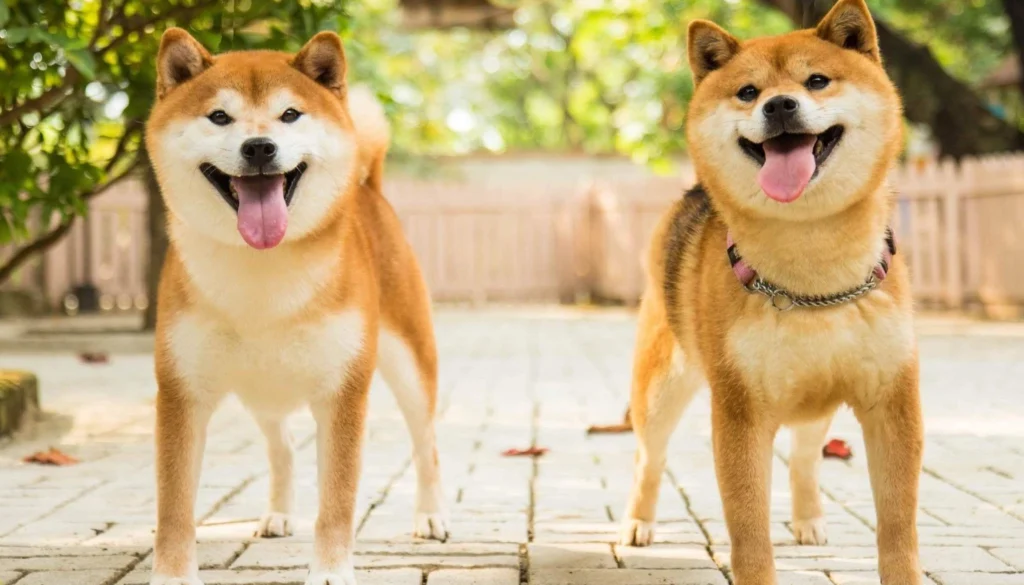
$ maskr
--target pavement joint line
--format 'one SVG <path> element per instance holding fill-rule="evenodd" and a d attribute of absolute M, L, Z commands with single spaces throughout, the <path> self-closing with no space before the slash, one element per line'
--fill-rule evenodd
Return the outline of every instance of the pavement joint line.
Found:
<path fill-rule="evenodd" d="M 246 541 L 242 543 L 242 547 L 236 552 L 222 565 L 225 570 L 230 570 L 232 564 L 238 560 L 251 546 L 252 542 Z"/>
<path fill-rule="evenodd" d="M 623 558 L 622 558 L 616 543 L 612 542 L 609 545 L 611 552 L 613 558 L 616 564 L 618 569 L 625 569 L 625 564 Z"/>
<path fill-rule="evenodd" d="M 975 492 L 947 478 L 941 474 L 923 465 L 922 471 L 932 477 L 950 486 L 963 493 L 971 496 L 981 501 L 994 507 L 1005 514 L 1020 521 L 1024 522 L 1024 514 L 1019 514 L 1007 509 L 1007 507 L 994 502 Z"/>
<path fill-rule="evenodd" d="M 115 585 L 135 569 L 134 568 L 143 562 L 144 556 L 137 558 L 126 567 L 116 572 L 112 578 L 105 581 L 102 585 Z"/>
<path fill-rule="evenodd" d="M 953 526 L 953 524 L 938 516 L 927 511 L 928 510 L 919 506 L 918 512 L 920 515 L 924 515 L 935 520 L 944 526 L 949 527 Z"/>
<path fill-rule="evenodd" d="M 860 522 L 872 532 L 878 532 L 869 520 L 835 496 L 830 490 L 823 486 L 819 483 L 819 492 L 833 502 L 841 507 L 845 511 Z M 787 471 L 789 468 L 789 459 L 777 449 L 773 449 L 774 455 L 786 465 Z M 786 524 L 788 530 L 792 533 L 792 529 L 788 521 Z"/>
<path fill-rule="evenodd" d="M 391 476 L 383 489 L 379 491 L 379 496 L 371 502 L 357 525 L 355 532 L 356 537 L 352 540 L 358 543 L 358 535 L 368 521 L 373 511 L 384 503 L 394 485 L 406 472 L 411 464 L 412 458 L 408 457 L 395 473 Z"/>
<path fill-rule="evenodd" d="M 524 543 L 520 543 L 518 547 L 519 567 L 519 577 L 520 585 L 527 585 L 529 581 L 529 564 L 528 545 Z"/>
<path fill-rule="evenodd" d="M 710 533 L 693 508 L 691 500 L 685 490 L 678 481 L 675 475 L 670 468 L 666 465 L 665 474 L 682 500 L 687 511 L 691 518 L 697 525 L 704 537 L 706 542 L 704 548 L 710 559 L 716 566 L 730 585 L 732 585 L 733 580 L 725 564 L 719 562 L 716 558 L 712 549 L 713 544 Z"/>
<path fill-rule="evenodd" d="M 80 492 L 57 505 L 41 515 L 16 525 L 15 528 L 4 533 L 0 533 L 0 538 L 5 537 L 30 524 L 43 520 L 71 504 L 103 486 L 109 484 L 111 480 L 104 480 L 93 486 L 85 488 Z"/>
<path fill-rule="evenodd" d="M 199 517 L 195 523 L 197 527 L 202 525 L 205 521 L 213 516 L 232 499 L 257 480 L 264 476 L 269 474 L 269 470 L 263 471 L 252 474 L 247 478 L 243 480 L 234 488 L 213 504 L 207 513 Z"/>

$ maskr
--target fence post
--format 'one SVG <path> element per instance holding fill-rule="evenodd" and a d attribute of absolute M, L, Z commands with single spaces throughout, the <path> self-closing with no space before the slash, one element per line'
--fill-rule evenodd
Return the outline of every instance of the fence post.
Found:
<path fill-rule="evenodd" d="M 948 308 L 960 310 L 963 306 L 964 296 L 964 277 L 962 264 L 963 252 L 961 245 L 961 207 L 960 203 L 961 191 L 964 187 L 965 177 L 964 166 L 970 165 L 970 161 L 965 161 L 964 165 L 958 166 L 952 161 L 945 161 L 942 170 L 943 181 L 947 186 L 943 193 L 943 215 L 945 219 L 945 272 L 946 280 L 945 284 L 946 302 Z"/>
<path fill-rule="evenodd" d="M 593 180 L 589 179 L 580 183 L 569 205 L 569 213 L 573 229 L 570 269 L 571 273 L 571 290 L 573 303 L 587 303 L 592 300 L 595 262 L 596 186 Z"/>

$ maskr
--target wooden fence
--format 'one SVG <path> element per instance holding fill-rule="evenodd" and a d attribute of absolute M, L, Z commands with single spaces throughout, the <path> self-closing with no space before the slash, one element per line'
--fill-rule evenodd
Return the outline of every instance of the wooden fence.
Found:
<path fill-rule="evenodd" d="M 520 180 L 437 181 L 405 178 L 391 178 L 385 189 L 400 216 L 436 300 L 480 303 L 489 301 L 570 302 L 587 298 L 634 304 L 645 286 L 640 262 L 651 230 L 662 213 L 694 180 L 689 168 L 675 178 L 632 176 L 620 179 L 613 172 L 594 179 L 582 174 L 554 181 L 523 174 Z M 893 221 L 903 253 L 909 262 L 915 293 L 920 305 L 958 309 L 968 306 L 983 307 L 997 315 L 1017 315 L 1024 301 L 1024 155 L 1018 154 L 966 160 L 961 164 L 945 162 L 895 168 L 889 181 L 899 200 Z M 88 220 L 80 221 L 70 236 L 4 287 L 34 290 L 53 309 L 64 305 L 67 292 L 87 278 L 101 289 L 101 305 L 108 310 L 136 309 L 145 305 L 146 231 L 145 198 L 138 184 L 128 183 L 93 202 Z"/>

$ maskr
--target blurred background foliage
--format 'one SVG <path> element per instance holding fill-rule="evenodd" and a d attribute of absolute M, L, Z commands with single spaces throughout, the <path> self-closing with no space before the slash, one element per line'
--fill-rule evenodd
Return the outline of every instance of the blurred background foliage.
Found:
<path fill-rule="evenodd" d="M 161 31 L 172 25 L 186 27 L 212 51 L 265 48 L 293 51 L 318 30 L 336 30 L 345 36 L 352 81 L 369 83 L 385 102 L 394 126 L 394 157 L 536 150 L 625 155 L 662 173 L 672 171 L 672 161 L 685 153 L 685 110 L 693 90 L 685 55 L 685 27 L 692 18 L 713 18 L 741 37 L 781 33 L 798 26 L 798 15 L 827 9 L 832 2 L 813 0 L 503 0 L 495 3 L 515 9 L 513 26 L 496 30 L 463 28 L 410 30 L 404 26 L 398 0 L 3 0 L 0 4 L 0 187 L 0 243 L 21 242 L 14 259 L 27 258 L 61 237 L 93 196 L 146 164 L 140 136 L 154 95 L 153 63 Z M 1017 50 L 1003 3 L 991 0 L 868 0 L 876 16 L 912 44 L 931 50 L 910 58 L 937 63 L 950 79 L 930 93 L 940 101 L 952 92 L 979 105 L 988 103 L 972 89 Z M 993 145 L 961 141 L 966 152 L 1006 148 L 1019 139 L 1019 119 L 992 105 L 1002 119 L 986 122 L 1010 127 L 1009 138 Z M 17 266 L 0 263 L 0 283 Z M 945 115 L 940 108 L 925 122 Z"/>

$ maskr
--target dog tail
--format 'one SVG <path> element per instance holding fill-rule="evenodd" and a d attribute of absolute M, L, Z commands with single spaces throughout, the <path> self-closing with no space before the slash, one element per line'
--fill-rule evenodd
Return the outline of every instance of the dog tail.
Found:
<path fill-rule="evenodd" d="M 348 103 L 350 115 L 354 125 L 359 153 L 359 162 L 361 170 L 360 182 L 380 192 L 382 191 L 382 178 L 384 161 L 390 141 L 390 128 L 383 108 L 371 89 L 363 85 L 351 87 L 348 96 Z"/>

